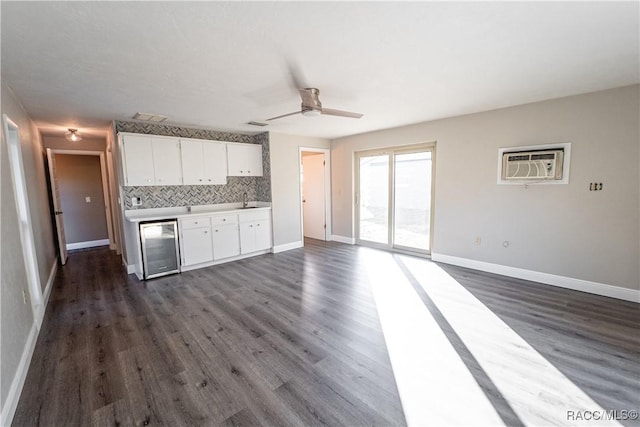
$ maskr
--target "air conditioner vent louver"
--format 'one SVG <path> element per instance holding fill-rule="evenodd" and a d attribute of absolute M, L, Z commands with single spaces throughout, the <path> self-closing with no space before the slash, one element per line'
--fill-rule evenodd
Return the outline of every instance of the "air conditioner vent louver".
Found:
<path fill-rule="evenodd" d="M 563 155 L 564 153 L 562 149 L 554 149 L 552 150 L 504 153 L 502 165 L 502 180 L 561 180 L 563 177 Z"/>

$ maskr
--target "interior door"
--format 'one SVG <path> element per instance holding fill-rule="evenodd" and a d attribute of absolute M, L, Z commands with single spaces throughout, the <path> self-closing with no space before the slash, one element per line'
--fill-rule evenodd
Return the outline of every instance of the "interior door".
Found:
<path fill-rule="evenodd" d="M 325 195 L 325 157 L 324 153 L 303 153 L 302 162 L 302 167 L 303 175 L 302 179 L 303 185 L 303 225 L 304 237 L 307 237 L 320 240 L 326 240 Z"/>
<path fill-rule="evenodd" d="M 65 236 L 63 220 L 63 213 L 61 205 L 58 183 L 56 177 L 56 168 L 55 155 L 49 147 L 47 151 L 51 191 L 54 207 L 54 212 L 58 241 L 60 256 L 60 261 L 62 265 L 66 264 L 67 258 L 66 240 Z"/>

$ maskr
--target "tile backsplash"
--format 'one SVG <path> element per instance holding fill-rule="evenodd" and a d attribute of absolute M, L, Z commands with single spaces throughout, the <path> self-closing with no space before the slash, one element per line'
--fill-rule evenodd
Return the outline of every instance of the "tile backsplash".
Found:
<path fill-rule="evenodd" d="M 255 135 L 249 135 L 155 124 L 151 124 L 123 121 L 115 121 L 114 126 L 116 132 L 123 132 L 182 137 L 257 144 L 262 144 L 263 168 L 263 177 L 227 177 L 227 185 L 193 186 L 141 186 L 123 187 L 123 193 L 125 209 L 134 209 L 131 198 L 138 196 L 141 200 L 141 205 L 134 208 L 141 209 L 190 206 L 242 202 L 242 196 L 245 191 L 249 200 L 254 201 L 271 202 L 270 158 L 269 149 L 269 136 L 267 132 Z"/>

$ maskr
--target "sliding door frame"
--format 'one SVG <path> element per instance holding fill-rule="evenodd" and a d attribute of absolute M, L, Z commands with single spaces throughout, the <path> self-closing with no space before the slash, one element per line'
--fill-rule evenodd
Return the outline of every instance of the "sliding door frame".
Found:
<path fill-rule="evenodd" d="M 433 249 L 433 228 L 434 222 L 435 200 L 436 142 L 425 143 L 401 146 L 387 147 L 372 150 L 358 151 L 354 153 L 354 181 L 355 185 L 354 200 L 354 212 L 355 242 L 359 245 L 366 246 L 414 255 L 429 257 Z M 395 156 L 399 154 L 407 154 L 425 151 L 431 151 L 431 197 L 429 223 L 429 250 L 423 250 L 394 244 L 395 204 Z M 360 159 L 364 157 L 378 156 L 387 155 L 389 158 L 388 185 L 389 183 L 388 201 L 388 243 L 386 244 L 361 239 L 360 232 Z"/>

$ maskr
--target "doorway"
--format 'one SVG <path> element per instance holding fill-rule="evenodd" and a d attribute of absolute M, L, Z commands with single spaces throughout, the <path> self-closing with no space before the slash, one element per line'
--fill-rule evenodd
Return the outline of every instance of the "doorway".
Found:
<path fill-rule="evenodd" d="M 325 241 L 330 240 L 331 232 L 330 215 L 331 211 L 330 190 L 330 150 L 326 149 L 305 148 L 301 147 L 300 152 L 301 222 L 301 234 L 303 238 L 311 238 Z"/>
<path fill-rule="evenodd" d="M 65 150 L 48 148 L 47 152 L 52 200 L 54 206 L 55 220 L 61 264 L 65 264 L 68 250 L 110 245 L 113 240 L 107 176 L 104 153 L 99 151 Z"/>
<path fill-rule="evenodd" d="M 356 162 L 355 166 L 357 183 L 356 202 L 356 242 L 359 244 L 426 255 L 431 253 L 434 162 L 435 144 L 424 144 L 418 146 L 394 148 L 356 153 Z"/>

